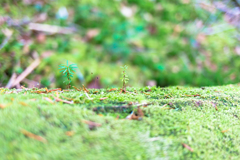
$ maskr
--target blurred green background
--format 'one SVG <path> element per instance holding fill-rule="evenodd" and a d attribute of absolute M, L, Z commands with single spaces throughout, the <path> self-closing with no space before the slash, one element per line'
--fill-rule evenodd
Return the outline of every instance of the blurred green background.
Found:
<path fill-rule="evenodd" d="M 128 85 L 136 87 L 148 85 L 156 85 L 160 86 L 179 85 L 204 86 L 238 83 L 240 79 L 239 71 L 240 67 L 240 38 L 239 31 L 240 11 L 237 0 L 220 1 L 176 0 L 116 0 L 110 1 L 89 0 L 2 0 L 0 11 L 0 87 L 6 86 L 14 74 L 18 76 L 25 71 L 27 67 L 33 63 L 35 59 L 41 57 L 41 63 L 19 84 L 31 87 L 39 84 L 44 87 L 65 87 L 62 77 L 58 70 L 58 65 L 68 61 L 78 65 L 78 70 L 71 85 L 79 86 L 84 84 L 90 87 L 112 87 L 121 86 L 120 76 L 121 72 L 120 66 L 129 65 L 127 72 L 130 80 Z"/>

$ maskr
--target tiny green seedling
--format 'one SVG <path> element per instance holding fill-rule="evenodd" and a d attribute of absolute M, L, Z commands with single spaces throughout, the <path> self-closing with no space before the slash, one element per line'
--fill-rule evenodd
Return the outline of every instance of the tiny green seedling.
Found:
<path fill-rule="evenodd" d="M 120 79 L 122 80 L 123 84 L 122 91 L 125 92 L 126 92 L 126 84 L 127 84 L 129 79 L 128 78 L 128 74 L 127 76 L 126 71 L 128 67 L 129 66 L 124 65 L 126 66 L 121 66 L 122 70 L 123 68 L 122 77 Z"/>
<path fill-rule="evenodd" d="M 62 83 L 65 83 L 66 84 L 68 89 L 72 86 L 70 85 L 71 81 L 71 77 L 72 78 L 75 71 L 75 68 L 77 68 L 76 64 L 74 64 L 68 65 L 68 61 L 67 60 L 67 65 L 63 64 L 59 65 L 60 72 L 64 75 L 62 76 L 67 78 L 67 80 Z"/>

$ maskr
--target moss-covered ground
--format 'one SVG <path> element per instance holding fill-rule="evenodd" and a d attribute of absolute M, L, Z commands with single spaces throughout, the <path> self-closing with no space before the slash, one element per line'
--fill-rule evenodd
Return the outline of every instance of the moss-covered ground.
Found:
<path fill-rule="evenodd" d="M 39 89 L 29 89 L 16 90 L 0 89 L 0 155 L 1 159 L 39 160 L 52 159 L 63 159 L 61 160 L 81 159 L 92 160 L 135 159 L 139 160 L 152 159 L 240 159 L 240 116 L 239 111 L 240 107 L 239 103 L 240 89 L 239 85 L 229 85 L 227 86 L 196 88 L 187 87 L 149 88 L 127 88 L 128 93 L 122 93 L 118 90 L 103 89 L 99 90 L 93 89 L 88 92 L 84 91 L 71 90 L 67 91 Z M 127 115 L 131 119 L 126 119 Z"/>

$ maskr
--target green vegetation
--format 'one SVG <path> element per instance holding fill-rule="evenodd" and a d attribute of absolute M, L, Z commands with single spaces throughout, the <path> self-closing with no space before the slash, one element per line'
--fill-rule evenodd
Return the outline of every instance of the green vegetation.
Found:
<path fill-rule="evenodd" d="M 68 90 L 71 86 L 71 79 L 73 78 L 73 74 L 74 74 L 76 68 L 77 68 L 76 64 L 74 64 L 68 65 L 68 61 L 67 60 L 67 65 L 63 64 L 59 65 L 59 69 L 61 70 L 60 72 L 64 75 L 62 76 L 67 78 L 66 82 L 65 80 L 64 83 L 66 83 L 66 84 L 68 88 Z"/>
<path fill-rule="evenodd" d="M 120 94 L 120 89 L 97 89 L 61 91 L 58 89 L 36 89 L 38 88 L 17 90 L 0 89 L 0 154 L 2 159 L 64 159 L 98 159 L 102 160 L 123 159 L 185 159 L 239 159 L 240 153 L 239 140 L 239 131 L 240 133 L 239 121 L 240 109 L 239 100 L 240 87 L 237 85 L 227 85 L 229 86 L 196 88 L 188 87 L 177 87 L 159 88 L 155 87 L 133 88 L 127 88 L 127 92 Z M 133 111 L 131 119 L 135 119 L 133 115 L 142 120 L 130 120 L 124 119 Z"/>
<path fill-rule="evenodd" d="M 164 87 L 178 85 L 207 86 L 240 83 L 240 64 L 239 27 L 238 14 L 240 10 L 238 1 L 230 0 L 227 5 L 218 0 L 211 1 L 181 0 L 116 0 L 112 1 L 86 0 L 77 1 L 61 0 L 42 1 L 38 0 L 8 0 L 0 3 L 0 88 L 0 102 L 0 159 L 13 160 L 38 160 L 53 159 L 72 160 L 79 159 L 90 160 L 95 159 L 104 160 L 123 159 L 137 160 L 168 159 L 172 160 L 201 159 L 239 159 L 240 155 L 239 139 L 240 127 L 239 123 L 240 119 L 240 84 L 223 86 L 198 88 L 184 86 Z M 58 66 L 65 58 L 76 64 L 62 64 Z M 62 83 L 63 76 L 66 87 Z M 18 89 L 5 89 L 14 87 Z M 121 88 L 114 88 L 121 85 Z"/>
<path fill-rule="evenodd" d="M 8 0 L 1 3 L 0 15 L 0 23 L 1 27 L 0 36 L 0 42 L 8 41 L 0 51 L 0 86 L 6 86 L 11 76 L 15 73 L 19 75 L 32 63 L 34 58 L 38 56 L 46 55 L 39 66 L 26 78 L 32 81 L 40 82 L 42 86 L 54 88 L 57 87 L 65 87 L 62 82 L 61 75 L 57 70 L 58 64 L 62 63 L 62 59 L 67 59 L 79 66 L 79 70 L 73 78 L 71 83 L 75 86 L 80 86 L 81 83 L 90 84 L 98 75 L 101 86 L 106 87 L 108 86 L 113 87 L 120 86 L 121 82 L 118 81 L 122 71 L 119 67 L 125 64 L 129 66 L 128 73 L 130 80 L 128 86 L 141 87 L 147 84 L 148 80 L 155 80 L 158 86 L 181 85 L 205 86 L 238 83 L 240 80 L 240 74 L 238 74 L 240 69 L 239 32 L 232 26 L 225 21 L 222 12 L 216 9 L 211 1 L 198 3 L 194 0 L 118 0 L 110 1 L 88 0 L 74 1 L 66 0 L 38 1 L 30 0 L 18 1 Z M 67 27 L 75 32 L 66 34 L 38 31 L 39 27 L 34 30 L 29 27 L 28 21 L 40 24 L 47 24 L 51 26 Z M 59 14 L 60 12 L 64 13 L 64 7 L 68 14 Z M 27 87 L 29 81 L 23 82 Z M 8 38 L 11 32 L 12 36 Z"/>

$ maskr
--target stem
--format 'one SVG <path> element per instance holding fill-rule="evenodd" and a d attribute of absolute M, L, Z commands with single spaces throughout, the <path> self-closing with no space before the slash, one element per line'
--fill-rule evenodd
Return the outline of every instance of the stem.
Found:
<path fill-rule="evenodd" d="M 69 81 L 68 88 L 69 89 L 70 89 L 70 85 L 71 86 Z"/>
<path fill-rule="evenodd" d="M 69 74 L 68 72 L 68 76 L 67 76 L 69 84 L 67 86 L 68 90 L 70 87 L 70 81 Z"/>
<path fill-rule="evenodd" d="M 125 92 L 126 91 L 125 86 L 125 75 L 123 70 L 124 77 L 123 75 L 123 91 Z"/>

